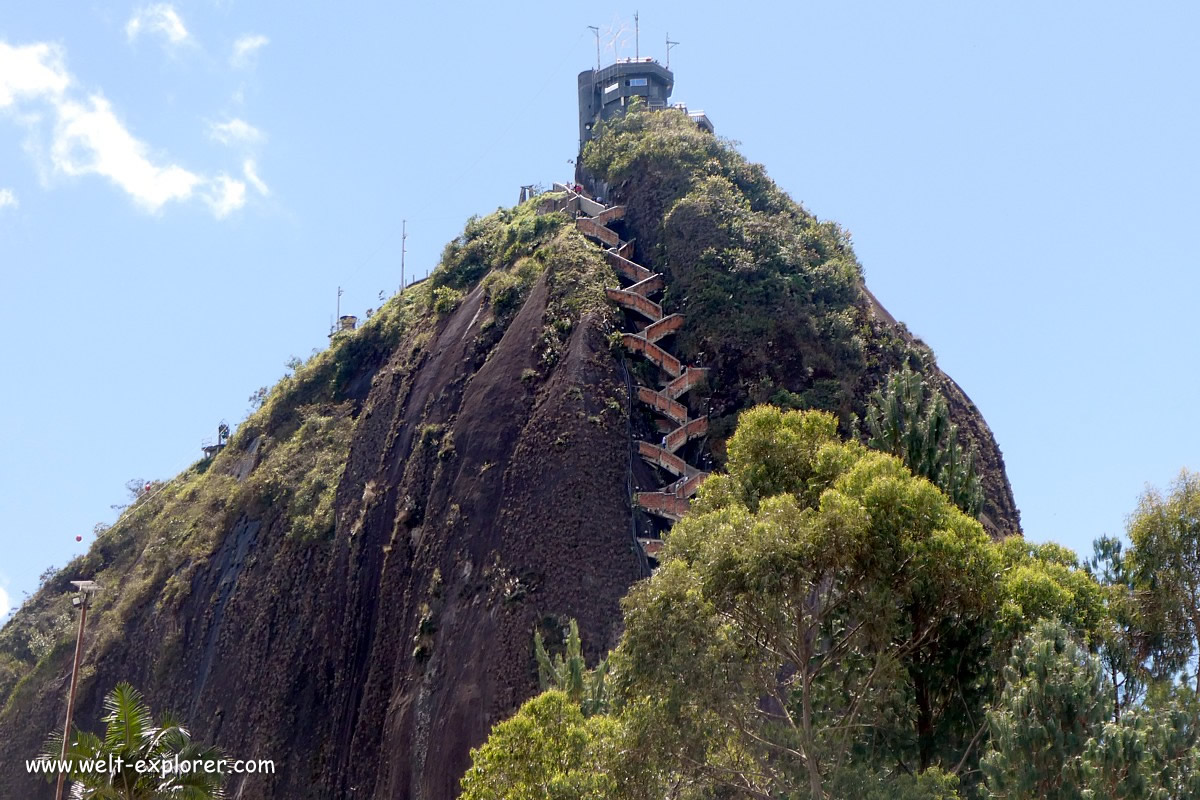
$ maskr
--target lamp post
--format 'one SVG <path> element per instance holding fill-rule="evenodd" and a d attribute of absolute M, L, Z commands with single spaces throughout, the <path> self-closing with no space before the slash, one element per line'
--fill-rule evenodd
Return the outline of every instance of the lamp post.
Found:
<path fill-rule="evenodd" d="M 80 616 L 70 684 L 62 748 L 60 756 L 60 767 L 64 766 L 66 760 L 74 707 L 79 665 L 82 650 L 83 634 L 88 607 L 100 586 L 93 581 L 87 580 L 70 581 L 79 592 L 72 600 L 72 605 L 80 609 Z M 56 800 L 62 800 L 65 777 L 65 773 L 60 769 L 58 776 L 56 791 Z"/>

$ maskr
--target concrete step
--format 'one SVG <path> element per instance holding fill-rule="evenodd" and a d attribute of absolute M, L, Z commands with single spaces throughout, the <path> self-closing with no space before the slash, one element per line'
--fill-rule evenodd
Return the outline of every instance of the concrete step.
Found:
<path fill-rule="evenodd" d="M 568 195 L 557 196 L 553 194 L 548 194 L 539 203 L 537 210 L 538 215 L 551 213 L 557 211 L 567 212 L 570 217 L 576 216 L 578 209 L 578 200 L 576 196 Z"/>
<path fill-rule="evenodd" d="M 638 541 L 647 557 L 656 558 L 665 546 L 663 539 L 657 539 L 643 538 L 639 537 Z"/>
<path fill-rule="evenodd" d="M 594 213 L 589 212 L 596 223 L 607 226 L 610 223 L 624 218 L 625 210 L 624 206 L 617 206 L 605 207 L 601 206 L 602 210 Z M 581 203 L 582 207 L 587 211 L 587 206 Z"/>
<path fill-rule="evenodd" d="M 606 222 L 596 218 L 607 210 L 606 206 L 582 195 L 578 195 L 580 203 L 580 210 L 585 214 L 592 218 L 599 224 L 604 225 Z"/>
<path fill-rule="evenodd" d="M 610 247 L 619 247 L 621 243 L 619 236 L 614 232 L 590 219 L 583 217 L 576 219 L 576 224 L 579 231 L 585 235 L 598 240 L 606 245 Z"/>
<path fill-rule="evenodd" d="M 690 498 L 695 495 L 699 488 L 709 476 L 709 473 L 697 470 L 690 477 L 682 477 L 659 490 L 685 499 Z"/>
<path fill-rule="evenodd" d="M 658 466 L 679 477 L 690 477 L 700 471 L 687 464 L 683 459 L 666 449 L 654 443 L 643 441 L 637 442 L 639 456 L 654 466 Z"/>
<path fill-rule="evenodd" d="M 615 288 L 605 288 L 606 295 L 609 300 L 625 308 L 638 312 L 653 322 L 657 322 L 663 318 L 663 313 L 660 305 L 639 294 L 627 290 Z"/>
<path fill-rule="evenodd" d="M 652 271 L 638 264 L 619 254 L 616 248 L 611 248 L 605 251 L 607 262 L 623 276 L 636 284 L 646 280 L 656 275 Z"/>
<path fill-rule="evenodd" d="M 652 342 L 656 342 L 675 332 L 681 328 L 684 320 L 683 316 L 678 314 L 671 314 L 660 319 L 649 325 L 641 331 L 642 335 Z"/>
<path fill-rule="evenodd" d="M 639 507 L 648 512 L 675 522 L 679 521 L 687 512 L 690 504 L 688 500 L 667 492 L 641 492 L 635 494 L 635 502 Z"/>
<path fill-rule="evenodd" d="M 662 392 L 672 399 L 677 399 L 695 386 L 703 382 L 707 376 L 708 368 L 687 367 L 679 376 L 663 387 Z"/>
<path fill-rule="evenodd" d="M 682 403 L 650 388 L 639 386 L 637 392 L 638 400 L 650 406 L 679 425 L 687 424 L 687 408 Z"/>
<path fill-rule="evenodd" d="M 670 452 L 675 453 L 692 439 L 701 437 L 707 433 L 708 417 L 701 417 L 684 424 L 665 436 L 666 446 Z"/>
<path fill-rule="evenodd" d="M 673 378 L 679 377 L 684 370 L 678 359 L 660 347 L 640 335 L 625 333 L 622 338 L 623 345 L 632 352 L 640 352 L 649 360 L 669 374 Z"/>
<path fill-rule="evenodd" d="M 690 498 L 695 495 L 699 488 L 710 475 L 706 472 L 697 472 L 696 474 L 687 479 L 681 487 L 676 490 L 676 494 L 680 495 L 686 498 Z"/>
<path fill-rule="evenodd" d="M 663 289 L 665 284 L 662 274 L 655 273 L 648 277 L 635 283 L 627 288 L 630 291 L 647 297 Z"/>

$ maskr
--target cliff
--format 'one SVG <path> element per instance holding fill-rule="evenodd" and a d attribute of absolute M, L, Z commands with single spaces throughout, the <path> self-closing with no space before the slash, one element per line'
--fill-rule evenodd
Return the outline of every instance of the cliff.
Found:
<path fill-rule="evenodd" d="M 633 441 L 657 436 L 656 419 L 631 390 L 656 378 L 646 361 L 626 357 L 620 345 L 627 314 L 608 302 L 604 289 L 620 285 L 606 254 L 545 197 L 467 224 L 429 280 L 394 298 L 358 331 L 339 333 L 325 351 L 284 379 L 220 454 L 147 491 L 83 556 L 49 580 L 0 633 L 0 799 L 49 797 L 50 787 L 19 768 L 61 722 L 73 640 L 68 580 L 90 576 L 105 586 L 89 626 L 77 721 L 96 729 L 103 694 L 121 679 L 143 689 L 152 707 L 177 710 L 199 739 L 215 742 L 234 758 L 274 758 L 277 774 L 248 776 L 228 787 L 236 798 L 442 799 L 454 796 L 471 747 L 537 688 L 531 634 L 539 625 L 553 641 L 569 618 L 577 618 L 590 661 L 616 642 L 621 622 L 618 600 L 650 567 L 636 539 L 660 534 L 664 523 L 635 509 L 633 495 L 661 485 L 661 476 L 634 454 Z M 833 410 L 849 432 L 889 370 L 906 362 L 943 382 L 954 416 L 984 456 L 988 524 L 996 535 L 1020 530 L 1000 453 L 978 410 L 937 368 L 931 353 L 870 301 L 847 238 L 788 199 L 758 167 L 675 112 L 631 114 L 599 133 L 584 158 L 588 183 L 626 210 L 612 225 L 641 263 L 665 276 L 661 309 L 687 318 L 671 345 L 681 362 L 708 368 L 707 384 L 683 398 L 692 416 L 708 415 L 708 436 L 686 443 L 688 459 L 719 470 L 737 412 L 756 401 Z"/>

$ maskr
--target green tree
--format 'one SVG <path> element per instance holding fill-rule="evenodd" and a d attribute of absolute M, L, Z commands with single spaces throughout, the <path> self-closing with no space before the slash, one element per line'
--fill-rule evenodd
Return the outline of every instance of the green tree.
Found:
<path fill-rule="evenodd" d="M 1200 474 L 1183 470 L 1172 485 L 1170 495 L 1164 496 L 1155 490 L 1146 491 L 1129 522 L 1128 532 L 1132 545 L 1129 558 L 1143 613 L 1153 639 L 1155 671 L 1159 677 L 1182 671 L 1185 679 L 1192 677 L 1196 691 L 1200 694 Z"/>
<path fill-rule="evenodd" d="M 120 683 L 105 698 L 104 737 L 75 729 L 66 757 L 74 765 L 67 778 L 71 781 L 70 796 L 74 800 L 165 800 L 170 797 L 185 800 L 217 800 L 225 796 L 221 788 L 223 777 L 216 769 L 221 756 L 218 750 L 193 743 L 188 731 L 171 714 L 162 714 L 156 724 L 141 694 L 127 683 Z M 62 735 L 58 734 L 47 741 L 42 759 L 57 762 L 62 751 Z M 166 772 L 149 768 L 151 764 L 168 763 L 189 764 L 187 771 Z M 104 770 L 86 767 L 97 763 L 105 763 Z"/>
<path fill-rule="evenodd" d="M 1107 695 L 1104 673 L 1099 662 L 1073 641 L 1064 625 L 1049 622 L 1038 625 L 1034 632 L 1017 642 L 1005 671 L 1005 686 L 996 708 L 988 715 L 991 731 L 988 751 L 981 762 L 992 798 L 1067 800 L 1084 797 L 1086 774 L 1082 762 L 1092 736 L 1110 717 L 1111 703 Z"/>
<path fill-rule="evenodd" d="M 1005 672 L 1006 685 L 997 703 L 988 716 L 992 735 L 982 762 L 990 797 L 1008 800 L 1069 800 L 1088 798 L 1122 798 L 1126 800 L 1163 800 L 1196 797 L 1200 789 L 1200 751 L 1197 747 L 1197 712 L 1175 696 L 1158 706 L 1142 706 L 1114 720 L 1112 695 L 1102 662 L 1079 645 L 1061 623 L 1043 622 L 1016 644 Z"/>
<path fill-rule="evenodd" d="M 1000 565 L 980 524 L 961 513 L 934 485 L 913 476 L 897 458 L 837 440 L 835 419 L 830 414 L 759 407 L 744 413 L 729 444 L 729 474 L 709 478 L 692 513 L 673 528 L 661 567 L 650 580 L 635 587 L 625 601 L 626 632 L 612 661 L 622 697 L 639 699 L 646 723 L 643 752 L 663 758 L 682 778 L 752 797 L 829 797 L 855 759 L 895 766 L 911 758 L 910 772 L 931 765 L 960 682 L 975 682 L 970 665 L 961 665 L 955 682 L 933 682 L 932 655 L 941 640 L 980 636 L 997 608 L 996 580 Z M 907 731 L 884 741 L 880 731 Z M 923 697 L 914 697 L 913 685 L 924 683 Z"/>
<path fill-rule="evenodd" d="M 539 683 L 542 690 L 557 689 L 563 691 L 571 701 L 579 705 L 584 716 L 608 711 L 608 694 L 606 682 L 608 667 L 607 659 L 602 659 L 593 670 L 588 670 L 582 652 L 582 647 L 576 620 L 572 619 L 569 624 L 569 631 L 564 640 L 566 654 L 558 654 L 552 658 L 546 649 L 540 631 L 535 631 L 534 643 L 539 675 Z"/>
<path fill-rule="evenodd" d="M 1192 783 L 1196 716 L 1170 697 L 1112 719 L 1106 670 L 1075 639 L 1103 649 L 1109 629 L 1109 594 L 1068 548 L 1014 537 L 995 543 L 941 491 L 893 456 L 838 439 L 832 415 L 762 406 L 743 413 L 728 446 L 728 474 L 709 477 L 688 516 L 673 528 L 658 570 L 624 599 L 625 629 L 619 646 L 596 673 L 586 671 L 576 628 L 567 634 L 565 654 L 551 658 L 539 635 L 534 642 L 543 686 L 572 704 L 578 716 L 547 718 L 587 743 L 562 756 L 542 740 L 559 735 L 540 730 L 530 716 L 475 758 L 477 786 L 542 786 L 528 797 L 548 797 L 546 786 L 603 755 L 611 800 L 732 800 L 736 798 L 949 800 L 991 789 L 999 797 L 1033 797 L 1044 790 L 1061 796 L 1134 797 L 1146 786 L 1171 799 Z M 548 766 L 511 777 L 521 767 L 501 752 L 533 753 Z M 596 718 L 609 720 L 598 739 L 577 727 Z M 1053 635 L 1028 635 L 1042 619 L 1052 620 Z M 987 788 L 978 768 L 985 745 L 990 763 Z M 603 681 L 603 693 L 588 688 L 595 677 Z M 988 746 L 989 728 L 1003 737 Z"/>
<path fill-rule="evenodd" d="M 921 374 L 911 371 L 907 366 L 889 375 L 885 389 L 872 394 L 866 417 L 870 447 L 898 456 L 914 474 L 926 478 L 946 492 L 956 505 L 970 515 L 977 517 L 982 509 L 983 495 L 981 479 L 976 468 L 976 451 L 959 444 L 958 427 L 950 421 L 948 405 L 944 397 L 935 390 L 928 388 Z"/>
<path fill-rule="evenodd" d="M 577 703 L 560 690 L 550 690 L 526 702 L 513 717 L 497 725 L 485 743 L 472 751 L 472 765 L 462 780 L 462 800 L 611 800 L 618 797 L 618 781 L 613 769 L 618 747 L 618 723 L 603 714 L 585 718 Z"/>
<path fill-rule="evenodd" d="M 1094 555 L 1086 565 L 1103 589 L 1107 612 L 1104 629 L 1099 640 L 1099 654 L 1107 676 L 1114 699 L 1114 713 L 1118 722 L 1123 711 L 1143 699 L 1149 677 L 1147 666 L 1151 644 L 1146 618 L 1138 601 L 1136 578 L 1122 541 L 1118 537 L 1104 536 L 1094 541 Z"/>
<path fill-rule="evenodd" d="M 995 645 L 1000 651 L 1001 664 L 1018 638 L 1028 633 L 1040 620 L 1049 619 L 1063 623 L 1072 634 L 1094 647 L 1099 643 L 1108 623 L 1105 590 L 1083 566 L 1073 551 L 1053 542 L 1038 544 L 1019 537 L 1010 537 L 995 545 L 1002 564 L 1001 582 L 1003 606 L 995 622 Z"/>
<path fill-rule="evenodd" d="M 868 773 L 855 776 L 838 787 L 836 797 L 851 798 L 861 798 L 865 800 L 959 800 L 959 781 L 956 776 L 937 768 L 931 768 L 917 775 Z"/>
<path fill-rule="evenodd" d="M 1183 800 L 1200 796 L 1200 751 L 1197 747 L 1197 717 L 1194 710 L 1188 712 L 1174 703 L 1165 708 L 1139 708 L 1114 721 L 1107 722 L 1089 741 L 1083 762 L 1091 797 L 1130 800 Z"/>

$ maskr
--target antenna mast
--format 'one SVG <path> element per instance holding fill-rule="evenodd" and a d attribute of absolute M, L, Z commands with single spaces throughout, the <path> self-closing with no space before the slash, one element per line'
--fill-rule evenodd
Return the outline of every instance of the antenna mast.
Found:
<path fill-rule="evenodd" d="M 640 61 L 640 31 L 639 14 L 635 11 L 634 17 L 635 23 L 635 61 Z"/>
<path fill-rule="evenodd" d="M 338 321 L 340 322 L 340 299 L 343 293 L 343 289 L 339 286 L 337 290 L 337 311 L 336 316 Z"/>
<path fill-rule="evenodd" d="M 670 52 L 673 47 L 679 44 L 679 42 L 670 40 L 668 31 L 666 38 L 666 68 L 670 70 Z"/>
<path fill-rule="evenodd" d="M 601 65 L 600 30 L 598 26 L 586 26 L 594 32 L 596 40 L 596 58 L 597 56 L 596 67 L 597 71 L 600 69 Z"/>
<path fill-rule="evenodd" d="M 401 265 L 401 282 L 400 293 L 403 294 L 405 287 L 405 265 L 406 243 L 406 220 L 402 220 L 402 242 Z"/>

